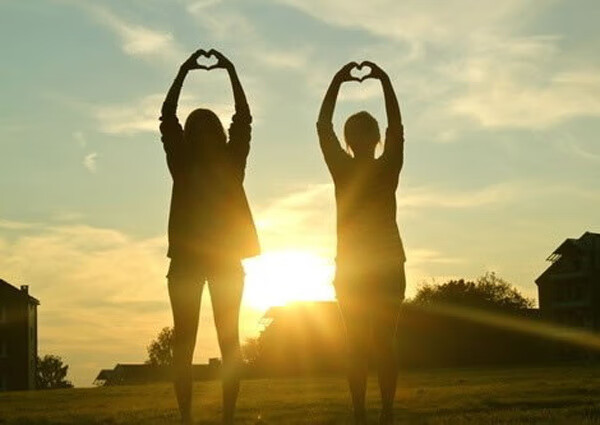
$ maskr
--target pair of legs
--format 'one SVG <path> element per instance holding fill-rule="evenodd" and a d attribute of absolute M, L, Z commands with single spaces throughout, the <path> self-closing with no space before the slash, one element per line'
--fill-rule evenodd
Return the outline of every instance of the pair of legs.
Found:
<path fill-rule="evenodd" d="M 204 285 L 204 279 L 208 279 L 214 317 L 222 359 L 223 417 L 223 424 L 233 424 L 235 408 L 239 390 L 241 355 L 238 326 L 240 305 L 243 291 L 243 272 L 239 261 L 216 268 L 208 276 L 195 273 L 186 273 L 173 266 L 173 260 L 168 278 L 169 293 L 174 321 L 173 366 L 175 391 L 183 424 L 192 424 L 191 408 L 192 400 L 192 362 L 197 333 L 201 301 Z"/>
<path fill-rule="evenodd" d="M 402 301 L 404 297 L 405 277 L 403 265 L 391 275 L 377 276 L 377 272 L 370 278 L 357 278 L 342 272 L 343 280 L 336 277 L 337 296 L 346 329 L 348 356 L 348 381 L 353 404 L 355 423 L 359 425 L 366 424 L 365 396 L 370 353 L 372 353 L 376 364 L 382 405 L 380 424 L 393 424 L 393 405 L 396 391 L 398 368 L 396 344 L 396 331 Z"/>

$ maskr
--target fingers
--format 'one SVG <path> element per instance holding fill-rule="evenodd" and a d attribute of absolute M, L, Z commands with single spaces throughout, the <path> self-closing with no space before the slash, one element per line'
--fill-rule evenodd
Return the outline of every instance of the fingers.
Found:
<path fill-rule="evenodd" d="M 346 72 L 348 73 L 354 68 L 358 68 L 359 66 L 357 62 L 353 61 L 348 63 L 341 68 L 341 70 Z"/>
<path fill-rule="evenodd" d="M 192 54 L 184 64 L 187 69 L 193 69 L 210 70 L 220 68 L 227 68 L 232 66 L 230 62 L 222 53 L 215 49 L 211 49 L 207 51 L 203 49 L 198 49 Z M 203 56 L 207 58 L 214 57 L 217 59 L 217 62 L 211 65 L 202 65 L 198 63 L 198 59 Z"/>
<path fill-rule="evenodd" d="M 226 59 L 226 58 L 222 53 L 215 49 L 210 49 L 208 52 L 207 56 L 215 56 L 218 60 Z"/>
<path fill-rule="evenodd" d="M 378 65 L 377 65 L 373 62 L 366 60 L 361 62 L 361 67 L 366 65 L 373 69 L 380 69 Z"/>

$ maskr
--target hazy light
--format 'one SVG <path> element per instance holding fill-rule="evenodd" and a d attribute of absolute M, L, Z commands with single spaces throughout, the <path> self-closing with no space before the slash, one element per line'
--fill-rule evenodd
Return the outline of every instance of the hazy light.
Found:
<path fill-rule="evenodd" d="M 464 306 L 441 303 L 438 303 L 426 306 L 418 306 L 417 308 L 427 311 L 439 314 L 467 320 L 509 330 L 538 336 L 548 339 L 566 343 L 595 350 L 600 351 L 600 336 L 596 333 L 584 329 L 572 327 L 540 321 L 539 319 L 531 319 L 513 316 L 509 314 L 490 311 Z"/>

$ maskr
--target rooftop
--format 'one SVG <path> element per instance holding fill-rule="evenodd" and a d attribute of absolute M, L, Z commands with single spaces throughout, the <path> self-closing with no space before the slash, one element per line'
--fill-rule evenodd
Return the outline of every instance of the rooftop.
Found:
<path fill-rule="evenodd" d="M 3 288 L 21 296 L 28 297 L 29 302 L 38 305 L 40 304 L 39 300 L 31 296 L 28 291 L 30 286 L 26 285 L 22 285 L 18 288 L 14 286 L 2 279 L 0 279 L 0 289 Z"/>

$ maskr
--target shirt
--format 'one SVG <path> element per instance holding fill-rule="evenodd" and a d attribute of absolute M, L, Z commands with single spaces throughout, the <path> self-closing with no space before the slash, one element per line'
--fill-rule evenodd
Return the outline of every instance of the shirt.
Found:
<path fill-rule="evenodd" d="M 184 137 L 183 129 L 175 115 L 163 116 L 160 128 L 168 166 L 173 179 L 173 184 L 168 228 L 169 248 L 167 257 L 184 256 L 192 260 L 205 261 L 228 259 L 242 259 L 260 254 L 260 248 L 256 229 L 243 186 L 247 156 L 250 148 L 251 115 L 234 114 L 229 131 L 229 141 L 221 158 L 209 162 L 204 158 L 199 158 L 197 153 L 192 155 Z"/>
<path fill-rule="evenodd" d="M 403 142 L 402 127 L 395 129 L 389 128 L 386 132 L 386 138 L 384 152 L 379 158 L 360 160 L 354 158 L 344 151 L 341 147 L 331 123 L 317 123 L 320 143 L 326 163 L 334 181 L 337 219 L 337 264 L 353 262 L 355 266 L 377 266 L 391 262 L 405 261 L 405 254 L 396 221 L 396 201 L 395 194 L 399 180 L 399 174 L 403 164 Z"/>

